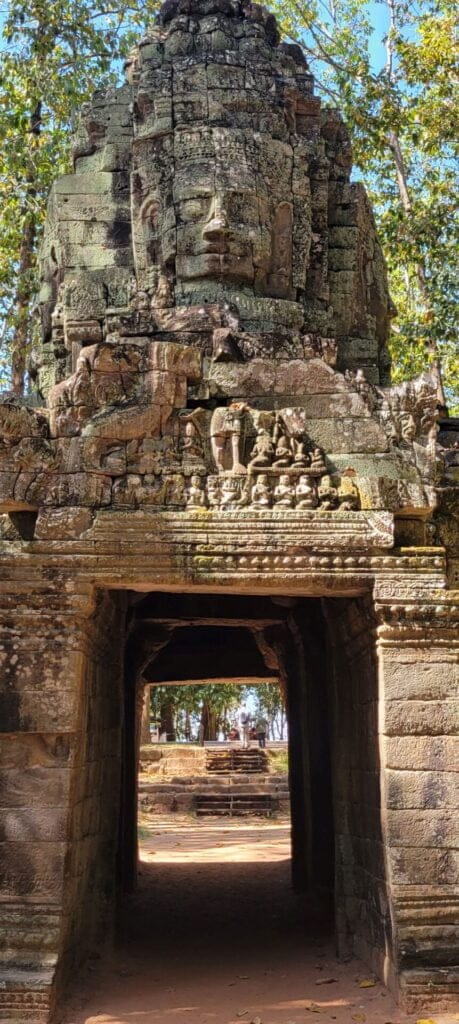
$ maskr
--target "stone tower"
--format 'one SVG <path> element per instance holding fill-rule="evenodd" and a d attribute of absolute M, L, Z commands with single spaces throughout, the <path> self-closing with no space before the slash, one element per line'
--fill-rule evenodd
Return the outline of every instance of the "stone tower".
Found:
<path fill-rule="evenodd" d="M 336 814 L 334 822 L 336 929 L 342 952 L 357 951 L 391 985 L 407 1008 L 447 1005 L 452 996 L 454 881 L 450 715 L 454 694 L 454 530 L 435 533 L 438 473 L 435 383 L 428 376 L 390 388 L 387 339 L 390 308 L 384 263 L 364 188 L 350 182 L 351 149 L 340 114 L 322 107 L 300 49 L 280 42 L 274 16 L 247 0 L 166 0 L 150 34 L 138 43 L 127 65 L 126 85 L 96 96 L 83 111 L 74 147 L 75 172 L 56 181 L 51 193 L 41 257 L 42 346 L 38 406 L 6 400 L 0 405 L 1 623 L 4 690 L 1 745 L 5 887 L 6 972 L 0 988 L 1 1019 L 47 1023 L 66 979 L 99 933 L 115 883 L 119 808 L 128 820 L 135 795 L 135 715 L 145 667 L 169 639 L 134 610 L 141 594 L 214 595 L 217 611 L 226 595 L 254 602 L 287 597 L 297 618 L 280 626 L 280 639 L 262 641 L 288 687 L 311 640 L 309 608 L 314 606 L 327 655 Z M 302 692 L 290 699 L 298 745 L 308 742 L 308 674 Z M 306 863 L 298 846 L 295 873 L 313 887 L 315 855 Z"/>

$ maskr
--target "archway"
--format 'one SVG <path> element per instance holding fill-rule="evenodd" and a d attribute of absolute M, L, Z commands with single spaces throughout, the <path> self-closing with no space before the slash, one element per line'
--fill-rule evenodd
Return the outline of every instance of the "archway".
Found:
<path fill-rule="evenodd" d="M 318 911 L 333 910 L 337 946 L 342 957 L 356 951 L 375 968 L 383 956 L 388 939 L 381 838 L 376 670 L 371 604 L 362 598 L 324 599 L 211 594 L 157 593 L 125 596 L 114 593 L 101 596 L 95 620 L 97 687 L 89 685 L 86 732 L 90 750 L 99 750 L 109 735 L 117 756 L 105 757 L 98 771 L 99 785 L 85 796 L 86 813 L 103 814 L 99 833 L 86 846 L 91 852 L 80 877 L 78 906 L 80 953 L 99 935 L 101 922 L 116 902 L 116 892 L 134 889 L 137 875 L 137 801 L 136 786 L 143 683 L 168 678 L 172 682 L 221 677 L 223 665 L 227 678 L 278 679 L 285 689 L 289 717 L 292 830 L 292 873 L 294 888 L 303 893 Z M 113 616 L 125 621 L 125 632 L 115 652 Z M 121 771 L 120 791 L 113 784 Z M 115 672 L 107 650 L 119 665 Z M 118 864 L 115 886 L 114 861 Z"/>

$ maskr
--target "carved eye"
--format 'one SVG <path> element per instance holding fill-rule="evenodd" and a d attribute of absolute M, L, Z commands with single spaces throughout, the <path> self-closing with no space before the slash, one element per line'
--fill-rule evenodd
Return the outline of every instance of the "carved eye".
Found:
<path fill-rule="evenodd" d="M 208 204 L 208 199 L 197 197 L 182 202 L 179 207 L 179 213 L 182 221 L 185 222 L 201 220 Z"/>

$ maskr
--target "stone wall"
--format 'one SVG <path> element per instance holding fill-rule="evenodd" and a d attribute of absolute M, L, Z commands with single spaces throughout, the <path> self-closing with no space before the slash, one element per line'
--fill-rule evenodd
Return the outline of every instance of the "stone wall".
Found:
<path fill-rule="evenodd" d="M 386 848 L 386 873 L 392 896 L 392 914 L 395 937 L 394 969 L 399 975 L 404 1006 L 414 1010 L 420 1005 L 420 994 L 428 990 L 439 1006 L 458 998 L 459 990 L 456 969 L 458 950 L 457 916 L 459 900 L 457 882 L 459 865 L 458 840 L 458 813 L 459 799 L 457 782 L 459 705 L 458 694 L 457 630 L 447 608 L 439 603 L 434 610 L 418 602 L 402 609 L 398 604 L 379 609 L 378 646 L 380 673 L 379 714 L 381 739 L 383 824 Z"/>
<path fill-rule="evenodd" d="M 333 722 L 331 747 L 333 770 L 336 858 L 336 912 L 338 945 L 343 955 L 355 954 L 371 965 L 380 976 L 384 973 L 384 957 L 390 942 L 390 919 L 385 868 L 384 838 L 382 828 L 381 759 L 378 713 L 378 688 L 374 617 L 370 601 L 359 600 L 327 602 L 325 606 L 331 646 L 331 694 Z"/>
<path fill-rule="evenodd" d="M 94 613 L 87 625 L 86 648 L 79 702 L 68 819 L 69 848 L 66 863 L 66 892 L 61 940 L 63 953 L 61 967 L 65 976 L 95 949 L 111 942 L 115 908 L 116 862 L 120 806 L 122 720 L 124 691 L 123 666 L 125 603 L 122 596 L 99 592 Z"/>

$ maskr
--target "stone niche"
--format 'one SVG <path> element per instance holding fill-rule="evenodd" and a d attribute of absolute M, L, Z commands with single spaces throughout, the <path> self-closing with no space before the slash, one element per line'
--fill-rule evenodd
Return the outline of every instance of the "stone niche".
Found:
<path fill-rule="evenodd" d="M 35 1024 L 50 1022 L 67 980 L 107 926 L 122 863 L 133 882 L 137 714 L 143 669 L 170 639 L 159 607 L 143 630 L 138 659 L 129 654 L 141 594 L 209 601 L 208 619 L 228 618 L 223 599 L 237 602 L 236 618 L 251 620 L 267 668 L 286 678 L 292 734 L 295 884 L 312 889 L 325 862 L 335 880 L 336 931 L 343 956 L 357 951 L 381 975 L 409 1011 L 449 1006 L 456 990 L 455 959 L 454 729 L 457 671 L 457 436 L 451 421 L 438 437 L 435 381 L 426 372 L 418 380 L 390 387 L 387 337 L 391 308 L 383 259 L 365 191 L 350 181 L 352 152 L 340 114 L 322 106 L 300 48 L 281 42 L 273 15 L 247 0 L 167 0 L 147 36 L 133 49 L 123 86 L 97 94 L 83 110 L 74 145 L 74 172 L 57 180 L 51 191 L 40 262 L 42 339 L 37 395 L 21 403 L 5 394 L 0 402 L 0 592 L 2 857 L 4 862 L 0 1017 Z M 328 743 L 335 818 L 323 822 L 312 721 Z M 270 624 L 274 607 L 290 607 L 290 621 Z M 123 708 L 129 708 L 130 735 L 122 737 Z M 116 849 L 119 832 L 129 837 L 129 849 Z"/>

